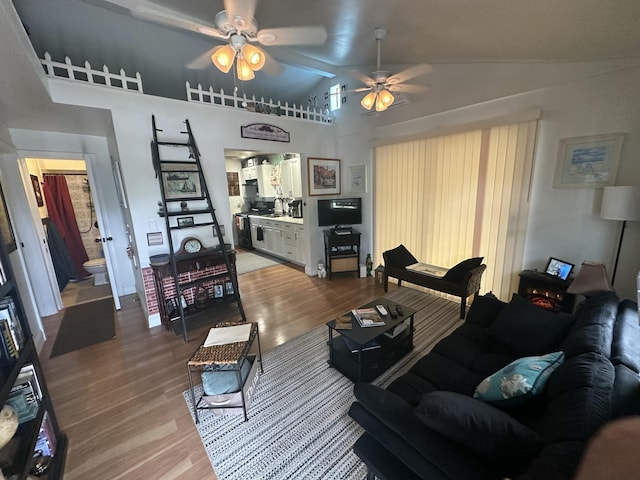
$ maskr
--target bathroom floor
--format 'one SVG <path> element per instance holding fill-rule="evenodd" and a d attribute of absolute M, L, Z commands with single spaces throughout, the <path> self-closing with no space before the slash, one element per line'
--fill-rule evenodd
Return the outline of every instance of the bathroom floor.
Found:
<path fill-rule="evenodd" d="M 62 301 L 64 307 L 69 307 L 77 304 L 84 303 L 113 296 L 109 284 L 97 286 L 93 286 L 93 277 L 79 282 L 69 282 L 65 288 L 61 293 Z"/>

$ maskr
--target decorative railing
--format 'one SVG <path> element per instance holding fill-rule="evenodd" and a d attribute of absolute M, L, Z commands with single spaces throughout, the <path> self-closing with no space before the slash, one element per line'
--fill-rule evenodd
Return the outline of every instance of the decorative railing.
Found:
<path fill-rule="evenodd" d="M 72 64 L 70 58 L 67 56 L 64 63 L 53 61 L 49 53 L 45 51 L 44 58 L 40 60 L 44 68 L 47 75 L 57 77 L 86 82 L 88 83 L 121 89 L 134 92 L 143 93 L 142 80 L 138 72 L 135 77 L 128 77 L 122 68 L 119 74 L 111 73 L 106 65 L 100 70 L 92 69 L 89 62 L 85 60 L 84 67 L 76 66 Z"/>
<path fill-rule="evenodd" d="M 325 123 L 333 123 L 334 117 L 326 110 L 314 109 L 294 104 L 275 102 L 271 98 L 268 102 L 263 99 L 257 100 L 255 96 L 251 97 L 225 94 L 223 88 L 219 92 L 214 92 L 212 87 L 205 91 L 200 85 L 193 89 L 186 81 L 186 94 L 188 102 L 197 102 L 222 107 L 247 110 L 252 112 L 282 116 L 303 120 Z M 73 65 L 69 57 L 65 57 L 64 63 L 53 61 L 49 53 L 45 51 L 44 58 L 40 60 L 46 74 L 50 76 L 89 83 L 96 85 L 122 89 L 139 93 L 143 93 L 142 80 L 139 72 L 133 77 L 127 76 L 122 68 L 119 74 L 111 73 L 106 65 L 100 70 L 93 69 L 87 60 L 82 67 Z"/>
<path fill-rule="evenodd" d="M 279 101 L 276 103 L 271 99 L 267 102 L 262 98 L 258 101 L 255 96 L 248 98 L 245 93 L 243 96 L 225 94 L 222 88 L 219 93 L 214 91 L 212 87 L 205 91 L 199 83 L 197 88 L 192 88 L 189 82 L 186 82 L 187 101 L 202 103 L 231 108 L 242 109 L 258 113 L 268 114 L 325 123 L 330 123 L 334 120 L 330 112 L 301 106 L 289 105 L 288 102 L 283 105 Z"/>

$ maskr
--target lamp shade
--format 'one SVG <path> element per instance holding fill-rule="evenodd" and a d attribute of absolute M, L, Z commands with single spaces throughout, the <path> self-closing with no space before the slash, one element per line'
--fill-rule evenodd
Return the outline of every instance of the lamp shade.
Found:
<path fill-rule="evenodd" d="M 245 44 L 242 48 L 242 55 L 247 61 L 249 65 L 253 71 L 257 71 L 261 69 L 265 64 L 266 58 L 264 52 L 255 46 L 250 44 Z"/>
<path fill-rule="evenodd" d="M 592 262 L 583 262 L 575 278 L 568 288 L 566 293 L 588 296 L 601 292 L 611 291 L 612 289 L 609 283 L 605 264 Z"/>
<path fill-rule="evenodd" d="M 609 187 L 604 187 L 600 216 L 602 219 L 629 221 L 640 220 L 640 187 L 630 186 L 611 186 Z"/>
<path fill-rule="evenodd" d="M 228 73 L 232 67 L 236 54 L 235 50 L 229 45 L 223 45 L 215 48 L 211 56 L 211 60 L 218 69 L 224 73 Z"/>
<path fill-rule="evenodd" d="M 361 100 L 361 104 L 365 109 L 370 110 L 373 106 L 375 103 L 377 95 L 377 93 L 373 91 L 371 91 Z"/>
<path fill-rule="evenodd" d="M 245 81 L 253 79 L 255 76 L 254 72 L 247 61 L 242 57 L 238 56 L 236 63 L 237 72 L 237 76 L 239 80 Z"/>

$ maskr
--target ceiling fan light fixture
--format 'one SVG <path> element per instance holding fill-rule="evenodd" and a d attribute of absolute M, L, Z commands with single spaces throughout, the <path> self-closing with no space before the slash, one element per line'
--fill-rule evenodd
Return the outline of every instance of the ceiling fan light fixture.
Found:
<path fill-rule="evenodd" d="M 218 69 L 224 73 L 228 73 L 232 67 L 236 54 L 235 50 L 231 46 L 227 44 L 216 48 L 212 54 L 211 59 L 214 64 Z"/>
<path fill-rule="evenodd" d="M 255 78 L 254 70 L 252 69 L 250 65 L 244 57 L 238 55 L 236 63 L 237 75 L 238 79 L 242 81 L 247 81 Z"/>
<path fill-rule="evenodd" d="M 264 64 L 265 66 L 266 57 L 263 51 L 257 47 L 253 45 L 249 44 L 245 44 L 242 48 L 242 56 L 248 63 L 250 67 L 253 71 L 257 71 L 263 68 Z"/>
<path fill-rule="evenodd" d="M 363 108 L 369 110 L 373 107 L 376 102 L 377 92 L 373 91 L 371 91 L 361 100 L 361 104 Z"/>
<path fill-rule="evenodd" d="M 385 106 L 386 109 L 389 106 L 393 103 L 395 99 L 393 95 L 387 90 L 386 89 L 382 89 L 378 94 L 378 100 L 382 102 Z"/>

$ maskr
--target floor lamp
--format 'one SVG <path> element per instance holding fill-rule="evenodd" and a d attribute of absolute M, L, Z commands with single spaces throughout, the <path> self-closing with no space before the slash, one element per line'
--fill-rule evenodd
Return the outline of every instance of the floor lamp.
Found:
<path fill-rule="evenodd" d="M 640 219 L 640 187 L 630 186 L 611 186 L 609 187 L 604 187 L 600 217 L 604 219 L 622 221 L 622 229 L 620 235 L 611 282 L 614 286 L 620 252 L 627 221 L 635 221 Z"/>

